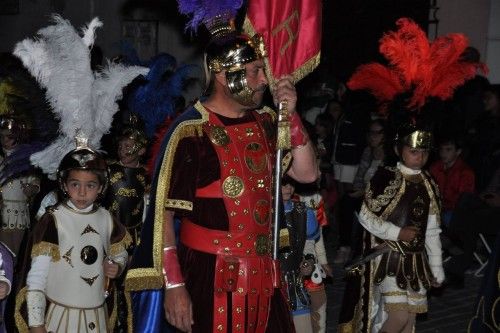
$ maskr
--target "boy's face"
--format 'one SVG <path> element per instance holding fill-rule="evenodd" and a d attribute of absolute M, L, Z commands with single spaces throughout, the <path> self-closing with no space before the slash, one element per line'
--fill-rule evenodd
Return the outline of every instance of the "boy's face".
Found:
<path fill-rule="evenodd" d="M 461 149 L 457 149 L 455 145 L 450 143 L 446 143 L 448 144 L 443 144 L 440 146 L 439 153 L 441 159 L 444 164 L 447 165 L 451 164 L 456 161 L 461 152 Z"/>
<path fill-rule="evenodd" d="M 118 148 L 118 156 L 123 165 L 133 164 L 137 163 L 144 152 L 144 148 L 137 149 L 135 141 L 129 138 L 123 138 L 119 141 Z"/>
<path fill-rule="evenodd" d="M 10 150 L 14 148 L 16 145 L 16 140 L 13 134 L 11 134 L 11 132 L 7 130 L 3 130 L 1 131 L 0 132 L 0 141 L 2 148 L 6 150 Z"/>
<path fill-rule="evenodd" d="M 294 186 L 290 184 L 287 184 L 282 186 L 282 199 L 283 201 L 287 201 L 291 199 L 291 198 L 294 193 Z"/>
<path fill-rule="evenodd" d="M 402 147 L 401 155 L 401 159 L 404 165 L 409 168 L 415 170 L 420 170 L 424 167 L 427 162 L 429 155 L 429 150 L 425 149 L 412 148 L 406 145 Z"/>
<path fill-rule="evenodd" d="M 90 171 L 82 170 L 70 170 L 66 181 L 64 184 L 65 191 L 68 193 L 70 201 L 79 209 L 85 209 L 94 203 L 102 189 L 102 185 L 100 183 L 97 175 Z"/>

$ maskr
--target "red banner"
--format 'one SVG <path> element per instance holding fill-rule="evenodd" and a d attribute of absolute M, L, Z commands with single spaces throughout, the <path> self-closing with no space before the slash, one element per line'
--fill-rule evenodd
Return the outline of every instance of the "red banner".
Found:
<path fill-rule="evenodd" d="M 244 31 L 252 37 L 256 32 L 263 36 L 268 55 L 266 61 L 268 79 L 271 85 L 283 75 L 292 75 L 296 83 L 315 69 L 320 60 L 321 40 L 321 0 L 250 0 L 244 25 Z"/>

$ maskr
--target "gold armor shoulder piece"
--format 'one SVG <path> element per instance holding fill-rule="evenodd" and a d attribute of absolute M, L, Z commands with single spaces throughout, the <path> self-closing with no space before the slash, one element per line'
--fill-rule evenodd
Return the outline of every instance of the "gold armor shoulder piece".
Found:
<path fill-rule="evenodd" d="M 387 206 L 396 195 L 400 191 L 398 191 L 404 182 L 402 174 L 396 169 L 389 169 L 387 166 L 386 169 L 393 171 L 395 176 L 394 179 L 389 180 L 388 185 L 384 188 L 383 192 L 375 197 L 370 182 L 368 185 L 365 196 L 365 201 L 368 207 L 372 212 L 377 213 L 381 211 L 383 207 Z"/>
<path fill-rule="evenodd" d="M 32 246 L 31 257 L 32 258 L 42 255 L 45 255 L 51 257 L 52 262 L 56 262 L 60 260 L 60 255 L 59 248 L 57 244 L 50 243 L 48 242 L 43 241 Z"/>
<path fill-rule="evenodd" d="M 115 243 L 111 244 L 110 248 L 110 252 L 109 250 L 111 256 L 115 256 L 126 250 L 132 243 L 132 238 L 128 232 L 129 231 L 126 231 L 124 237 L 119 241 Z"/>

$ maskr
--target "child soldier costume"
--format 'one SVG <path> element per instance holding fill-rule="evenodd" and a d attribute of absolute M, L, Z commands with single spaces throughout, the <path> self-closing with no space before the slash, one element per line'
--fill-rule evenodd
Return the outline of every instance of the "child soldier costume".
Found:
<path fill-rule="evenodd" d="M 114 220 L 108 211 L 95 204 L 85 209 L 79 209 L 68 200 L 51 207 L 38 223 L 33 233 L 33 246 L 31 250 L 31 263 L 26 280 L 26 287 L 20 291 L 18 298 L 26 298 L 26 308 L 29 327 L 45 326 L 47 331 L 60 332 L 79 332 L 89 330 L 99 332 L 108 332 L 109 323 L 107 309 L 105 304 L 108 280 L 103 273 L 102 264 L 104 260 L 112 260 L 120 265 L 122 272 L 127 261 L 126 247 L 130 242 L 130 237 L 124 228 Z M 105 173 L 107 182 L 107 167 L 103 158 L 88 148 L 79 148 L 64 157 L 58 174 L 61 178 L 63 173 L 72 170 L 94 170 Z M 17 324 L 24 328 L 24 323 L 19 321 Z M 63 180 L 59 178 L 61 185 Z"/>
<path fill-rule="evenodd" d="M 381 104 L 381 110 L 388 111 L 390 123 L 395 134 L 392 149 L 396 150 L 400 160 L 395 167 L 380 167 L 368 184 L 360 214 L 360 222 L 367 231 L 363 241 L 364 258 L 357 260 L 351 267 L 339 321 L 338 332 L 374 332 L 390 331 L 411 332 L 414 328 L 416 314 L 427 312 L 426 292 L 432 286 L 439 286 L 444 279 L 440 238 L 440 207 L 438 190 L 428 173 L 423 168 L 433 141 L 428 116 L 439 112 L 437 99 L 444 100 L 451 97 L 454 89 L 467 79 L 473 77 L 480 64 L 461 61 L 461 55 L 467 45 L 466 37 L 457 33 L 438 38 L 430 44 L 424 32 L 412 21 L 404 18 L 397 21 L 398 30 L 384 35 L 380 42 L 380 51 L 391 63 L 387 67 L 376 63 L 361 66 L 348 83 L 351 89 L 369 89 Z M 424 156 L 415 164 L 408 164 L 409 155 Z M 411 237 L 404 236 L 408 230 L 412 230 Z"/>
<path fill-rule="evenodd" d="M 122 271 L 127 261 L 126 248 L 130 242 L 130 237 L 120 225 L 114 222 L 108 211 L 93 204 L 87 205 L 87 201 L 95 202 L 96 197 L 86 197 L 82 204 L 87 208 L 78 208 L 72 196 L 69 201 L 64 199 L 47 211 L 35 228 L 23 267 L 26 271 L 22 276 L 21 290 L 16 296 L 16 325 L 20 332 L 42 327 L 51 332 L 107 332 L 117 311 L 108 316 L 105 301 L 113 302 L 113 297 L 108 297 L 108 282 L 106 275 L 116 276 L 116 271 L 107 274 L 104 267 L 121 268 L 118 272 Z M 95 39 L 95 29 L 103 25 L 96 17 L 83 31 L 83 36 L 66 20 L 55 14 L 52 26 L 40 29 L 36 38 L 23 40 L 16 45 L 14 52 L 45 90 L 53 111 L 59 121 L 57 134 L 52 142 L 29 156 L 32 164 L 41 168 L 49 177 L 56 175 L 62 191 L 72 189 L 74 197 L 79 192 L 62 181 L 69 175 L 78 179 L 70 181 L 79 189 L 93 189 L 97 198 L 105 189 L 110 176 L 103 158 L 94 150 L 99 148 L 102 135 L 109 130 L 114 113 L 119 109 L 116 101 L 121 95 L 122 88 L 139 75 L 148 73 L 146 68 L 126 66 L 110 63 L 99 72 L 93 72 L 90 66 L 90 49 Z M 91 175 L 91 181 L 86 181 L 82 175 Z M 75 137 L 77 140 L 77 149 L 73 149 Z M 108 310 L 115 310 L 112 304 Z"/>

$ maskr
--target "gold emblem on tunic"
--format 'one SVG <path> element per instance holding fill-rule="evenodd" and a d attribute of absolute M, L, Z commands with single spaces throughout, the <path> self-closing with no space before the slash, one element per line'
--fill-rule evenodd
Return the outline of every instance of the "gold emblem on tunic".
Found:
<path fill-rule="evenodd" d="M 245 164 L 249 170 L 255 173 L 260 173 L 267 168 L 267 157 L 264 152 L 261 144 L 253 142 L 248 144 L 245 148 Z"/>
<path fill-rule="evenodd" d="M 209 137 L 212 143 L 219 146 L 226 146 L 230 141 L 230 139 L 226 131 L 223 127 L 218 126 L 214 126 L 210 128 Z"/>
<path fill-rule="evenodd" d="M 225 195 L 232 198 L 240 196 L 243 193 L 244 189 L 244 185 L 243 181 L 240 177 L 236 176 L 229 176 L 223 181 L 222 188 Z"/>
<path fill-rule="evenodd" d="M 255 243 L 255 249 L 257 254 L 260 255 L 264 255 L 269 253 L 270 249 L 270 244 L 269 239 L 266 235 L 260 234 L 261 235 L 257 235 Z"/>

